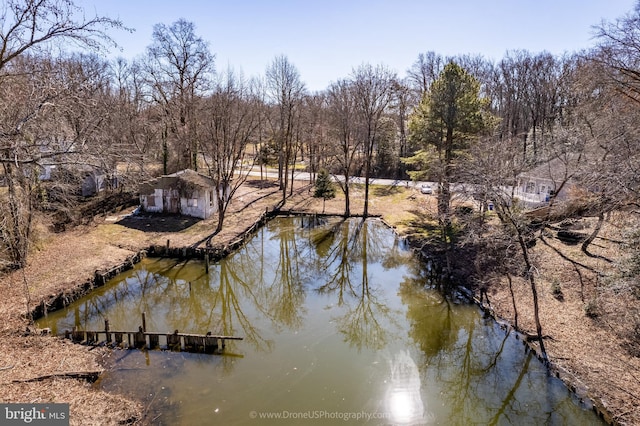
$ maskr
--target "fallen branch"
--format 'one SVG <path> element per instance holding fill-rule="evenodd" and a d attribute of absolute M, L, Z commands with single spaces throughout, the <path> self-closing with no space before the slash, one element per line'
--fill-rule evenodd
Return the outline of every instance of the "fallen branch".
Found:
<path fill-rule="evenodd" d="M 534 334 L 526 332 L 521 331 L 520 333 L 522 334 L 527 342 L 538 341 L 539 338 L 537 334 Z M 550 335 L 544 335 L 543 334 L 542 339 L 556 340 Z"/>
<path fill-rule="evenodd" d="M 63 378 L 82 379 L 92 383 L 96 381 L 101 373 L 101 371 L 91 371 L 87 372 L 79 372 L 57 373 L 46 375 L 38 376 L 33 378 L 27 379 L 17 380 L 13 380 L 13 383 L 25 383 L 32 382 L 41 381 L 54 378 Z"/>
<path fill-rule="evenodd" d="M 599 274 L 599 272 L 593 268 L 589 266 L 572 259 L 564 254 L 558 249 L 552 245 L 547 242 L 545 238 L 541 237 L 539 239 L 547 246 L 557 253 L 560 257 L 569 262 L 575 266 L 579 266 L 583 268 L 596 274 Z"/>

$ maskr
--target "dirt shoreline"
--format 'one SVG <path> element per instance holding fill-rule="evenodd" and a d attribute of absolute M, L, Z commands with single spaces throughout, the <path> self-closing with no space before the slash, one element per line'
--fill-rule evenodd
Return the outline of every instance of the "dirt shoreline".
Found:
<path fill-rule="evenodd" d="M 57 235 L 45 235 L 32 254 L 27 269 L 0 278 L 0 287 L 5 295 L 0 304 L 0 334 L 5 344 L 0 356 L 0 402 L 69 402 L 71 410 L 71 425 L 146 424 L 144 408 L 136 401 L 95 389 L 89 382 L 59 375 L 72 372 L 103 372 L 101 359 L 108 354 L 103 350 L 92 350 L 51 336 L 23 335 L 27 324 L 24 314 L 27 303 L 24 290 L 25 280 L 29 287 L 31 309 L 47 300 L 76 291 L 92 279 L 124 263 L 143 250 L 153 245 L 165 246 L 168 239 L 172 247 L 191 247 L 214 230 L 215 218 L 200 222 L 179 232 L 142 230 L 124 226 L 120 217 L 115 215 L 98 218 L 91 224 Z M 606 331 L 602 324 L 587 319 L 579 302 L 590 289 L 589 283 L 575 286 L 575 278 L 565 276 L 563 283 L 564 300 L 560 307 L 545 286 L 555 271 L 550 264 L 551 271 L 542 271 L 541 298 L 544 332 L 553 338 L 546 346 L 555 370 L 578 396 L 591 399 L 602 413 L 611 413 L 610 421 L 615 424 L 640 424 L 637 395 L 640 385 L 632 372 L 640 370 L 639 358 L 626 356 L 620 341 L 601 338 Z M 380 217 L 419 250 L 429 238 L 429 216 L 435 209 L 434 198 L 402 188 L 374 190 L 369 212 Z M 212 238 L 213 247 L 224 248 L 241 238 L 244 232 L 281 201 L 281 194 L 275 186 L 255 182 L 244 186 L 232 204 L 223 231 Z M 491 311 L 498 318 L 513 324 L 511 295 L 505 283 L 495 283 L 489 289 Z M 316 214 L 323 209 L 322 201 L 311 197 L 310 189 L 305 183 L 297 182 L 295 192 L 282 209 Z M 534 331 L 526 284 L 519 283 L 515 287 L 520 329 L 526 332 Z M 338 197 L 327 201 L 324 209 L 327 214 L 343 214 L 344 200 Z M 361 194 L 356 189 L 351 212 L 362 212 Z M 27 382 L 48 375 L 54 378 Z"/>

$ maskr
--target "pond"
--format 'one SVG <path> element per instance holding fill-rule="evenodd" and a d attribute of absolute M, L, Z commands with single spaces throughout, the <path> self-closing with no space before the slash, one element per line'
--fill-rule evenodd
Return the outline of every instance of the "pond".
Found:
<path fill-rule="evenodd" d="M 240 251 L 212 265 L 207 275 L 202 262 L 149 258 L 65 309 L 50 314 L 39 322 L 58 334 L 74 327 L 101 330 L 107 317 L 112 329 L 137 330 L 142 312 L 146 312 L 146 326 L 149 331 L 225 334 L 244 337 L 243 341 L 228 341 L 223 355 L 192 354 L 183 352 L 114 350 L 110 368 L 95 386 L 141 399 L 152 424 L 177 425 L 242 424 L 489 424 L 539 424 L 578 425 L 601 424 L 597 416 L 582 404 L 515 338 L 481 313 L 477 307 L 445 296 L 428 286 L 427 268 L 390 229 L 375 219 L 279 218 L 268 223 Z"/>

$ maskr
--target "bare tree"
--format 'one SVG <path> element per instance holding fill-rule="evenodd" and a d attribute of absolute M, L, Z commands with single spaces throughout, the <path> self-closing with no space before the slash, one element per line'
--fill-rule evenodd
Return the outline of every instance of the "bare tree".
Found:
<path fill-rule="evenodd" d="M 115 173 L 116 164 L 114 158 L 118 148 L 107 135 L 109 120 L 111 114 L 114 109 L 112 103 L 114 97 L 109 76 L 109 64 L 97 55 L 76 54 L 68 58 L 61 58 L 58 62 L 60 66 L 60 71 L 56 77 L 60 79 L 65 93 L 64 97 L 58 102 L 51 118 L 68 130 L 66 135 L 76 152 L 74 160 L 79 164 L 86 164 L 110 174 Z M 70 158 L 68 154 L 65 158 L 66 162 Z"/>
<path fill-rule="evenodd" d="M 408 79 L 417 96 L 418 101 L 429 89 L 431 85 L 438 77 L 446 64 L 445 60 L 441 55 L 431 51 L 419 54 L 417 59 L 408 71 Z"/>
<path fill-rule="evenodd" d="M 356 110 L 355 91 L 352 84 L 349 80 L 340 80 L 331 84 L 328 90 L 328 118 L 330 129 L 330 135 L 334 148 L 332 157 L 338 164 L 337 172 L 345 178 L 337 180 L 345 196 L 345 217 L 350 216 L 350 182 L 356 160 L 356 155 L 362 147 L 362 140 L 356 137 Z"/>
<path fill-rule="evenodd" d="M 619 92 L 636 102 L 640 102 L 640 55 L 640 3 L 637 3 L 632 12 L 612 22 L 603 21 L 597 29 L 596 36 L 598 40 L 598 56 L 591 58 L 606 64 L 608 69 L 607 75 L 609 82 L 613 84 Z"/>
<path fill-rule="evenodd" d="M 109 118 L 108 136 L 114 149 L 113 156 L 120 163 L 126 165 L 125 174 L 130 175 L 136 173 L 143 179 L 149 177 L 149 171 L 147 165 L 160 150 L 156 142 L 160 140 L 161 116 L 158 111 L 147 98 L 147 94 L 144 74 L 140 63 L 136 61 L 129 63 L 121 57 L 110 64 L 110 72 L 113 88 Z"/>
<path fill-rule="evenodd" d="M 214 180 L 217 205 L 218 221 L 215 233 L 219 232 L 222 228 L 227 208 L 235 192 L 245 181 L 253 165 L 243 164 L 246 157 L 247 147 L 257 136 L 261 110 L 261 97 L 256 84 L 248 83 L 229 69 L 216 83 L 213 94 L 206 100 L 206 106 L 203 133 L 205 137 L 202 147 L 204 154 L 204 159 L 209 176 Z"/>
<path fill-rule="evenodd" d="M 176 160 L 176 168 L 198 168 L 199 136 L 197 132 L 198 103 L 202 96 L 208 92 L 211 78 L 214 70 L 214 55 L 210 52 L 208 43 L 196 35 L 194 24 L 183 19 L 180 19 L 169 26 L 162 24 L 155 24 L 153 32 L 153 42 L 147 49 L 146 70 L 152 90 L 154 101 L 164 109 L 165 127 L 163 134 L 163 160 L 164 172 L 168 174 L 170 145 L 181 154 Z"/>
<path fill-rule="evenodd" d="M 0 7 L 0 103 L 0 162 L 8 188 L 7 203 L 3 203 L 3 213 L 0 222 L 0 236 L 9 268 L 22 268 L 26 265 L 32 236 L 32 224 L 36 183 L 45 158 L 56 158 L 72 149 L 65 142 L 64 134 L 44 118 L 69 92 L 54 76 L 57 70 L 47 53 L 47 48 L 57 43 L 73 43 L 80 47 L 97 51 L 114 44 L 105 31 L 110 28 L 124 28 L 120 21 L 99 17 L 88 19 L 76 19 L 74 14 L 78 9 L 72 0 L 7 0 Z M 23 280 L 27 314 L 30 312 L 30 295 L 28 283 L 23 271 Z M 47 131 L 42 131 L 48 125 Z"/>
<path fill-rule="evenodd" d="M 310 173 L 310 185 L 315 181 L 316 173 L 326 166 L 328 152 L 327 127 L 327 98 L 325 93 L 315 93 L 304 96 L 301 118 L 302 136 L 304 140 L 302 154 L 302 159 L 308 163 L 307 169 Z"/>
<path fill-rule="evenodd" d="M 95 50 L 101 50 L 107 46 L 116 46 L 105 30 L 112 29 L 126 29 L 121 21 L 97 16 L 91 19 L 75 20 L 75 13 L 81 9 L 71 0 L 6 0 L 0 8 L 0 20 L 3 24 L 1 29 L 2 33 L 0 40 L 0 71 L 13 60 L 25 54 L 33 54 L 54 43 L 74 43 L 80 47 Z"/>
<path fill-rule="evenodd" d="M 502 226 L 493 230 L 492 237 L 480 255 L 491 258 L 497 272 L 507 277 L 511 289 L 513 276 L 524 276 L 528 282 L 532 292 L 532 300 L 537 336 L 543 356 L 547 357 L 543 339 L 539 311 L 538 289 L 536 279 L 537 269 L 535 259 L 530 250 L 532 240 L 535 239 L 534 230 L 521 205 L 515 201 L 515 189 L 518 178 L 527 168 L 527 164 L 518 153 L 519 149 L 517 144 L 500 144 L 493 138 L 485 138 L 473 146 L 471 154 L 464 168 L 465 172 L 464 180 L 475 185 L 480 200 L 491 200 Z M 517 322 L 517 310 L 512 292 L 512 300 Z M 521 261 L 515 261 L 517 255 Z"/>
<path fill-rule="evenodd" d="M 52 158 L 71 150 L 61 141 L 66 138 L 57 128 L 51 127 L 45 132 L 41 132 L 44 115 L 57 106 L 62 98 L 68 95 L 73 88 L 65 87 L 54 76 L 59 70 L 45 54 L 36 56 L 55 43 L 74 43 L 81 47 L 98 50 L 114 44 L 105 31 L 110 28 L 124 28 L 120 21 L 99 17 L 86 20 L 76 20 L 74 14 L 78 9 L 71 0 L 53 0 L 25 1 L 9 0 L 0 7 L 0 20 L 3 24 L 0 31 L 0 85 L 4 108 L 0 112 L 0 163 L 3 167 L 9 190 L 8 220 L 3 228 L 4 242 L 10 245 L 10 264 L 14 267 L 23 267 L 26 262 L 31 233 L 32 199 L 31 182 L 38 174 L 43 158 Z M 43 143 L 48 144 L 47 148 L 43 149 Z"/>
<path fill-rule="evenodd" d="M 282 55 L 276 57 L 266 71 L 266 79 L 269 96 L 277 111 L 273 126 L 274 136 L 273 136 L 278 154 L 278 178 L 283 197 L 282 201 L 285 201 L 289 182 L 288 173 L 290 163 L 295 154 L 296 143 L 296 128 L 305 87 L 295 66 L 290 62 L 286 56 Z"/>
<path fill-rule="evenodd" d="M 561 115 L 561 107 L 563 103 L 561 96 L 564 87 L 563 76 L 563 62 L 546 52 L 534 55 L 527 51 L 510 51 L 497 65 L 493 73 L 492 82 L 487 84 L 487 93 L 491 95 L 493 112 L 501 118 L 500 135 L 506 141 L 516 142 L 520 145 L 523 158 L 535 163 L 539 153 L 543 152 L 547 137 L 552 138 L 551 131 L 555 122 Z"/>
<path fill-rule="evenodd" d="M 638 71 L 640 64 L 640 2 L 630 13 L 612 23 L 603 22 L 598 29 L 598 47 L 588 56 L 589 68 L 586 78 L 588 88 L 592 88 L 591 97 L 587 99 L 591 104 L 592 117 L 596 122 L 595 131 L 599 133 L 599 145 L 604 154 L 608 171 L 607 178 L 611 183 L 609 191 L 617 190 L 620 200 L 626 197 L 626 202 L 636 202 L 640 190 L 637 177 L 640 170 L 640 162 L 638 156 L 638 132 L 637 103 L 640 103 L 640 75 Z M 614 95 L 622 93 L 622 97 Z"/>
<path fill-rule="evenodd" d="M 363 127 L 364 168 L 365 176 L 365 195 L 363 211 L 363 216 L 368 217 L 369 197 L 369 187 L 372 170 L 374 149 L 378 141 L 383 116 L 387 110 L 392 98 L 393 88 L 393 83 L 396 79 L 395 74 L 382 65 L 374 66 L 367 64 L 361 66 L 353 72 L 353 87 L 355 91 L 356 108 Z"/>
<path fill-rule="evenodd" d="M 620 93 L 621 89 L 616 85 L 612 85 L 608 75 L 612 70 L 600 60 L 597 50 L 585 58 L 575 69 L 573 82 L 571 89 L 577 102 L 567 109 L 563 126 L 570 129 L 578 135 L 583 144 L 585 160 L 575 175 L 575 180 L 580 186 L 580 205 L 575 207 L 579 214 L 598 216 L 598 221 L 593 231 L 583 243 L 581 248 L 584 253 L 591 256 L 589 246 L 597 237 L 606 218 L 612 211 L 636 206 L 640 188 L 637 177 L 640 172 L 640 158 L 638 154 L 638 122 L 636 101 Z"/>

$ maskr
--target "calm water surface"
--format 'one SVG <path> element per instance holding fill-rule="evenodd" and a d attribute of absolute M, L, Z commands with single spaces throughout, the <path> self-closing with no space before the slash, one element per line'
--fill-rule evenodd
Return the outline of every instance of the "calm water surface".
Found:
<path fill-rule="evenodd" d="M 147 330 L 224 334 L 244 337 L 244 341 L 228 342 L 224 356 L 156 351 L 113 351 L 112 369 L 96 385 L 142 399 L 152 424 L 181 425 L 237 424 L 364 424 L 523 425 L 536 424 L 578 425 L 601 424 L 593 413 L 579 404 L 558 379 L 550 378 L 543 366 L 518 341 L 482 315 L 476 307 L 458 303 L 427 287 L 426 268 L 391 231 L 376 220 L 284 218 L 269 222 L 242 250 L 212 266 L 207 276 L 202 262 L 149 258 L 86 297 L 40 322 L 59 333 L 74 326 L 101 330 L 107 317 L 112 329 L 131 330 L 139 327 L 141 311 L 147 314 Z"/>

